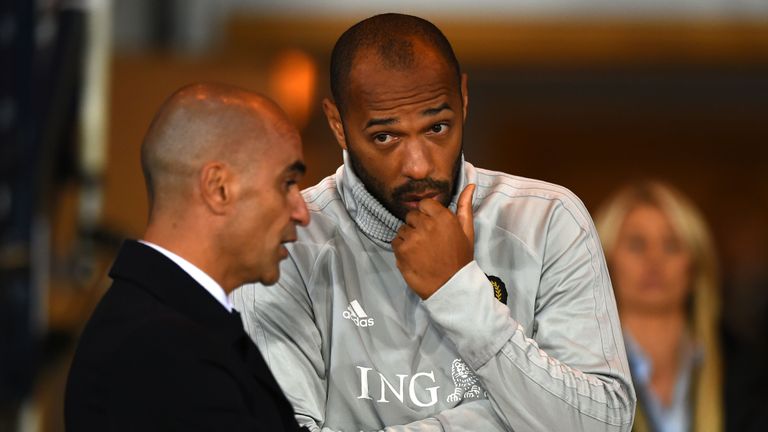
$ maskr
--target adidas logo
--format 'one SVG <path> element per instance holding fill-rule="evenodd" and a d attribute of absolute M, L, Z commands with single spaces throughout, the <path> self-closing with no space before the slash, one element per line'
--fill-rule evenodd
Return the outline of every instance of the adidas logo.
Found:
<path fill-rule="evenodd" d="M 368 316 L 363 309 L 357 300 L 352 300 L 349 304 L 346 310 L 344 310 L 342 314 L 343 318 L 350 320 L 358 327 L 372 327 L 374 324 L 374 319 Z"/>

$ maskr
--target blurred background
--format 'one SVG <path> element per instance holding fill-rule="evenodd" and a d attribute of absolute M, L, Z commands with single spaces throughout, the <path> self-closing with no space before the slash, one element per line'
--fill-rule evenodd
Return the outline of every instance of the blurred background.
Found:
<path fill-rule="evenodd" d="M 313 185 L 341 164 L 341 154 L 327 127 L 319 102 L 329 95 L 328 72 L 330 51 L 337 37 L 352 24 L 375 13 L 391 11 L 417 14 L 437 24 L 451 41 L 469 81 L 470 108 L 465 137 L 465 155 L 474 165 L 562 184 L 577 193 L 592 212 L 608 194 L 629 181 L 651 178 L 669 182 L 691 198 L 704 214 L 715 236 L 722 277 L 722 333 L 726 351 L 726 422 L 729 430 L 745 430 L 765 399 L 766 340 L 768 297 L 768 0 L 580 0 L 446 0 L 415 6 L 413 1 L 271 0 L 3 0 L 0 7 L 0 138 L 0 431 L 62 431 L 63 390 L 69 363 L 79 331 L 109 282 L 105 274 L 122 239 L 142 235 L 147 206 L 138 153 L 144 132 L 161 102 L 181 85 L 200 80 L 226 82 L 266 93 L 281 104 L 302 132 L 309 169 L 303 186 Z"/>

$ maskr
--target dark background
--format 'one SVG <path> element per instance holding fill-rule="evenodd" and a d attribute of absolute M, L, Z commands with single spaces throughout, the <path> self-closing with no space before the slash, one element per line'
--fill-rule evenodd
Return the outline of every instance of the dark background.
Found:
<path fill-rule="evenodd" d="M 35 1 L 17 0 L 1 3 L 0 20 L 2 55 L 0 109 L 0 273 L 0 320 L 2 335 L 0 358 L 0 430 L 61 430 L 61 394 L 75 337 L 107 284 L 105 273 L 121 238 L 141 236 L 147 208 L 139 161 L 140 142 L 152 116 L 164 99 L 181 85 L 200 80 L 225 82 L 264 92 L 282 104 L 301 129 L 309 171 L 303 186 L 312 185 L 341 164 L 341 154 L 327 127 L 319 102 L 330 93 L 327 72 L 331 46 L 344 29 L 370 13 L 350 8 L 347 14 L 297 8 L 276 11 L 256 1 Z M 764 369 L 768 288 L 768 8 L 757 3 L 708 1 L 723 7 L 710 13 L 680 8 L 671 14 L 657 2 L 644 13 L 600 13 L 597 0 L 583 13 L 525 14 L 464 5 L 455 10 L 418 11 L 444 30 L 469 78 L 470 107 L 465 136 L 465 157 L 477 166 L 558 183 L 576 192 L 593 213 L 606 196 L 628 181 L 650 178 L 667 181 L 691 197 L 703 212 L 716 238 L 722 273 L 723 327 L 730 358 L 727 390 L 737 402 L 729 409 L 731 430 L 739 430 L 740 419 L 756 415 L 762 375 L 754 375 L 751 368 Z"/>

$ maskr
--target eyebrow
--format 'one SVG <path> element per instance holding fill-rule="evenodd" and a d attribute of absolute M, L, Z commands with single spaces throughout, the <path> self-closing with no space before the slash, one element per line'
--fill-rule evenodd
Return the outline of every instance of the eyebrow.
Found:
<path fill-rule="evenodd" d="M 285 170 L 286 173 L 292 172 L 304 175 L 306 172 L 306 165 L 301 161 L 296 160 L 293 164 L 292 164 L 288 166 Z"/>
<path fill-rule="evenodd" d="M 368 121 L 365 126 L 364 130 L 374 126 L 386 126 L 391 125 L 397 122 L 397 118 L 392 117 L 388 118 L 374 118 Z M 445 110 L 453 111 L 450 105 L 446 102 L 437 107 L 432 108 L 428 108 L 422 111 L 422 116 L 432 116 L 436 115 Z"/>
<path fill-rule="evenodd" d="M 364 128 L 364 130 L 371 128 L 369 127 L 378 126 L 387 126 L 396 123 L 396 118 L 373 118 L 367 122 Z"/>
<path fill-rule="evenodd" d="M 445 110 L 453 111 L 450 105 L 446 102 L 435 108 L 429 108 L 423 111 L 422 114 L 424 116 L 432 116 L 436 115 L 442 111 Z"/>

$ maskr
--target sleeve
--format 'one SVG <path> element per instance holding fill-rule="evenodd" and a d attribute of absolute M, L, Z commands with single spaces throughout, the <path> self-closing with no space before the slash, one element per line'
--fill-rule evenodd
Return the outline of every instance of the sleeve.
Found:
<path fill-rule="evenodd" d="M 308 426 L 310 430 L 318 430 L 316 425 L 323 425 L 325 417 L 326 384 L 326 367 L 322 353 L 322 341 L 320 332 L 315 323 L 311 302 L 294 260 L 290 258 L 281 262 L 281 275 L 278 283 L 271 286 L 256 284 L 250 284 L 240 287 L 232 293 L 232 300 L 235 308 L 240 311 L 246 331 L 258 347 L 289 401 L 293 405 L 298 423 Z"/>
<path fill-rule="evenodd" d="M 462 404 L 450 409 L 445 410 L 432 417 L 403 425 L 393 426 L 385 428 L 383 432 L 473 432 L 477 431 L 490 432 L 503 432 L 507 430 L 495 414 L 489 400 L 484 399 Z M 321 432 L 331 432 L 325 430 Z"/>
<path fill-rule="evenodd" d="M 549 222 L 539 285 L 536 293 L 533 329 L 528 333 L 511 315 L 510 309 L 488 294 L 488 279 L 475 261 L 469 263 L 424 303 L 432 320 L 456 346 L 461 356 L 483 383 L 494 410 L 509 429 L 539 431 L 563 430 L 584 431 L 630 431 L 634 414 L 635 398 L 627 363 L 613 292 L 599 241 L 589 217 L 579 223 L 579 216 L 588 213 L 574 214 L 561 204 L 554 209 Z"/>
<path fill-rule="evenodd" d="M 462 404 L 456 407 L 443 411 L 432 417 L 402 425 L 389 426 L 383 429 L 382 432 L 473 432 L 477 431 L 490 432 L 503 432 L 508 430 L 495 414 L 489 400 L 480 400 Z M 321 428 L 312 422 L 308 427 L 311 432 L 338 432 L 328 428 Z"/>

